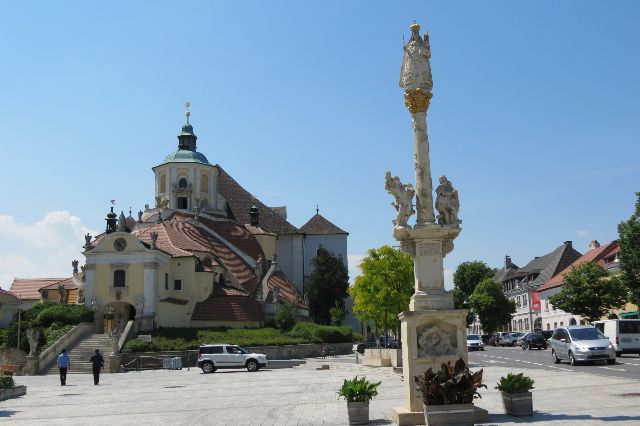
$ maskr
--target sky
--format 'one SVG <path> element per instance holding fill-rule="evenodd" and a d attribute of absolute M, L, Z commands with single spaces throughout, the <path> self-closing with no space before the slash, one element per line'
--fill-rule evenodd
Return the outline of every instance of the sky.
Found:
<path fill-rule="evenodd" d="M 319 2 L 279 1 L 259 2 L 168 1 L 52 2 L 0 2 L 0 145 L 2 149 L 0 220 L 0 287 L 8 289 L 14 277 L 65 277 L 71 274 L 71 260 L 82 259 L 83 234 L 103 232 L 111 199 L 116 199 L 116 209 L 136 212 L 155 200 L 152 168 L 177 148 L 177 135 L 184 120 L 184 102 L 189 99 L 200 151 L 267 205 L 286 205 L 290 222 L 299 227 L 314 215 L 317 204 L 321 214 L 347 232 L 351 280 L 358 273 L 357 262 L 372 248 L 398 244 L 392 237 L 393 199 L 383 188 L 387 169 L 404 182 L 414 182 L 411 120 L 398 84 L 403 42 L 408 40 L 413 19 L 430 32 L 434 89 L 428 116 L 432 176 L 446 175 L 459 191 L 462 231 L 444 264 L 447 288 L 459 263 L 477 259 L 499 268 L 507 254 L 520 266 L 570 240 L 583 253 L 592 239 L 605 243 L 617 238 L 617 224 L 631 215 L 640 185 L 640 77 L 640 1 L 490 1 L 327 1 Z"/>

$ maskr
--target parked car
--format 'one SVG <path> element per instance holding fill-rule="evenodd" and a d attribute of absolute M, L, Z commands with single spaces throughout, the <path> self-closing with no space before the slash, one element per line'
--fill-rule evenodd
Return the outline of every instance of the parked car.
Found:
<path fill-rule="evenodd" d="M 507 339 L 510 332 L 497 332 L 495 336 L 495 346 L 503 346 L 504 343 L 502 342 Z"/>
<path fill-rule="evenodd" d="M 635 353 L 640 355 L 640 319 L 615 319 L 611 320 L 593 321 L 593 325 L 608 338 L 615 348 L 616 356 L 629 353 Z"/>
<path fill-rule="evenodd" d="M 525 335 L 523 334 L 525 333 L 517 332 L 513 332 L 509 333 L 505 333 L 505 335 L 501 337 L 500 345 L 503 346 L 516 346 L 518 337 Z"/>
<path fill-rule="evenodd" d="M 468 334 L 467 337 L 467 349 L 468 351 L 477 350 L 484 350 L 484 344 L 482 340 L 480 335 L 476 334 Z"/>
<path fill-rule="evenodd" d="M 532 333 L 527 333 L 523 335 L 518 337 L 516 343 L 517 346 L 521 346 L 522 344 L 523 339 Z"/>
<path fill-rule="evenodd" d="M 261 354 L 251 353 L 239 346 L 227 344 L 209 344 L 200 346 L 196 364 L 198 368 L 201 368 L 204 373 L 212 373 L 221 368 L 245 368 L 251 372 L 257 371 L 261 368 L 268 366 L 268 361 L 265 354 Z"/>
<path fill-rule="evenodd" d="M 540 332 L 543 336 L 547 342 L 547 345 L 551 344 L 548 342 L 553 334 L 553 330 L 544 330 Z"/>
<path fill-rule="evenodd" d="M 528 333 L 522 337 L 521 346 L 523 350 L 527 349 L 531 350 L 532 348 L 543 349 L 547 349 L 547 342 L 543 335 L 539 333 Z"/>
<path fill-rule="evenodd" d="M 615 364 L 616 358 L 615 348 L 604 334 L 594 327 L 590 325 L 585 325 L 581 326 L 567 326 L 556 328 L 550 340 L 553 360 L 556 364 L 567 358 L 572 366 L 581 361 L 590 361 L 603 360 L 610 364 Z"/>

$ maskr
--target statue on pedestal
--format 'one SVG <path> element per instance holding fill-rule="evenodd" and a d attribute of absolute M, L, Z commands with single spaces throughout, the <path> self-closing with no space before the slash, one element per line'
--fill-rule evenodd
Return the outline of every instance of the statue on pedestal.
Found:
<path fill-rule="evenodd" d="M 390 172 L 387 170 L 385 177 L 386 177 L 385 188 L 389 193 L 395 197 L 396 201 L 391 203 L 397 211 L 397 217 L 393 221 L 394 226 L 399 227 L 408 228 L 407 222 L 410 216 L 414 214 L 415 212 L 413 208 L 413 198 L 415 191 L 412 184 L 402 184 L 398 176 L 392 177 Z"/>
<path fill-rule="evenodd" d="M 68 289 L 65 288 L 63 283 L 59 283 L 58 286 L 59 299 L 58 302 L 60 304 L 65 304 L 67 301 L 68 291 L 69 293 Z"/>
<path fill-rule="evenodd" d="M 458 191 L 454 189 L 452 183 L 444 175 L 439 178 L 440 185 L 435 190 L 437 196 L 435 205 L 438 212 L 438 225 L 458 225 L 462 222 L 458 218 L 459 204 Z"/>
<path fill-rule="evenodd" d="M 29 343 L 30 349 L 28 356 L 33 357 L 37 355 L 36 353 L 39 341 L 40 334 L 38 330 L 34 328 L 30 328 L 26 330 L 26 335 Z"/>
<path fill-rule="evenodd" d="M 430 62 L 431 53 L 428 33 L 425 34 L 423 40 L 419 34 L 420 26 L 414 21 L 411 27 L 412 34 L 410 40 L 403 48 L 403 58 L 399 86 L 409 91 L 413 91 L 417 89 L 431 91 L 433 86 Z"/>

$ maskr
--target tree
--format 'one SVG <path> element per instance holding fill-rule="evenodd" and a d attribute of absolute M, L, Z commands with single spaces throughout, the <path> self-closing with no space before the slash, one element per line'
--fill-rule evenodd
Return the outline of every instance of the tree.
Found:
<path fill-rule="evenodd" d="M 640 310 L 640 192 L 636 193 L 637 198 L 634 212 L 628 221 L 622 222 L 618 225 L 620 256 L 620 268 L 622 272 L 622 280 L 624 284 L 628 289 L 631 295 L 631 299 Z"/>
<path fill-rule="evenodd" d="M 331 322 L 330 309 L 335 306 L 336 302 L 343 306 L 345 305 L 343 300 L 348 294 L 348 272 L 341 258 L 336 256 L 330 251 L 320 245 L 316 256 L 312 260 L 314 269 L 308 280 L 306 287 L 310 308 L 310 314 L 315 322 L 327 325 Z"/>
<path fill-rule="evenodd" d="M 398 324 L 397 316 L 401 312 L 408 310 L 410 298 L 414 293 L 414 282 L 413 261 L 409 256 L 389 246 L 383 246 L 378 249 L 368 249 L 368 256 L 364 258 L 360 264 L 362 275 L 356 277 L 354 286 L 350 289 L 350 293 L 354 300 L 353 311 L 356 317 L 362 321 L 372 321 L 378 327 L 388 331 L 389 324 Z"/>
<path fill-rule="evenodd" d="M 465 300 L 469 300 L 477 285 L 483 280 L 492 278 L 495 274 L 496 270 L 487 266 L 485 262 L 481 261 L 468 261 L 459 264 L 453 276 L 454 288 L 451 292 L 454 299 L 455 309 L 461 309 L 465 308 L 464 304 Z"/>
<path fill-rule="evenodd" d="M 628 297 L 628 292 L 619 277 L 610 275 L 606 269 L 593 262 L 586 262 L 577 267 L 572 268 L 572 270 L 564 275 L 562 290 L 548 300 L 556 307 L 570 313 L 582 316 L 590 322 L 597 320 L 608 314 L 610 310 L 621 307 L 625 304 Z"/>
<path fill-rule="evenodd" d="M 274 317 L 274 321 L 276 328 L 283 331 L 287 331 L 291 330 L 296 323 L 296 309 L 294 305 L 288 302 L 284 302 L 278 306 L 277 311 Z"/>
<path fill-rule="evenodd" d="M 329 310 L 330 314 L 331 321 L 331 325 L 338 326 L 342 325 L 342 321 L 343 321 L 346 315 L 346 311 L 343 304 L 336 301 L 335 305 Z"/>
<path fill-rule="evenodd" d="M 483 330 L 487 333 L 491 333 L 497 330 L 501 326 L 510 322 L 512 314 L 516 311 L 515 303 L 504 295 L 503 289 L 501 284 L 494 281 L 490 278 L 486 278 L 479 283 L 475 288 L 469 300 L 470 304 L 474 311 L 479 317 Z"/>

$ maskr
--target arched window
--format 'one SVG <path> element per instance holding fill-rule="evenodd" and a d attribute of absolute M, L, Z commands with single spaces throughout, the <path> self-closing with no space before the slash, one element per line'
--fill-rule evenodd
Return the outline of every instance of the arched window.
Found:
<path fill-rule="evenodd" d="M 126 285 L 126 271 L 118 269 L 120 270 L 114 270 L 114 274 L 113 287 L 125 287 Z"/>
<path fill-rule="evenodd" d="M 203 174 L 201 175 L 200 184 L 200 191 L 203 193 L 208 193 L 209 191 L 209 178 L 208 174 Z"/>
<path fill-rule="evenodd" d="M 161 175 L 160 180 L 159 189 L 159 193 L 164 194 L 162 193 L 166 193 L 166 175 Z"/>
<path fill-rule="evenodd" d="M 180 188 L 187 188 L 188 183 L 186 178 L 180 178 L 178 182 L 179 189 Z"/>

